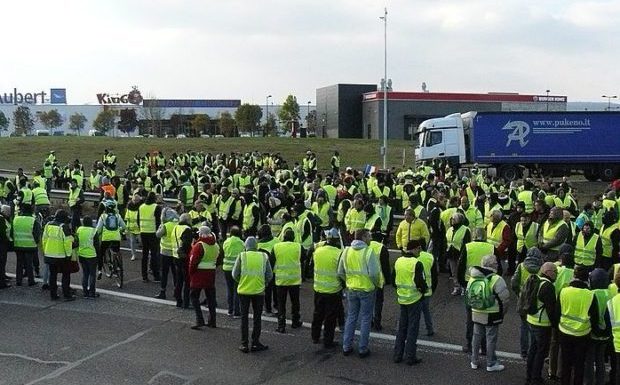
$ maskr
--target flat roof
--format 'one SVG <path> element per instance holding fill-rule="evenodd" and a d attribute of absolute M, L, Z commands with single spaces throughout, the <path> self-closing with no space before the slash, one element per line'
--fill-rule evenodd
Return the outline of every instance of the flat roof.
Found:
<path fill-rule="evenodd" d="M 409 101 L 438 101 L 451 102 L 449 101 L 460 102 L 466 101 L 475 102 L 556 102 L 567 103 L 567 96 L 553 95 L 527 95 L 515 93 L 488 93 L 484 94 L 470 93 L 448 93 L 426 92 L 393 92 L 388 92 L 388 100 Z M 376 91 L 363 94 L 363 102 L 379 100 L 383 100 L 384 91 Z"/>

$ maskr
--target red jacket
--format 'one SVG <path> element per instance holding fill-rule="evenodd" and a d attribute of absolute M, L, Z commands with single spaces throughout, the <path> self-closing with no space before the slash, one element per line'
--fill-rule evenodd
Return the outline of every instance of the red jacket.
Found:
<path fill-rule="evenodd" d="M 216 241 L 214 235 L 209 235 L 209 236 L 201 238 L 193 244 L 190 252 L 189 265 L 189 281 L 191 289 L 202 289 L 213 288 L 215 284 L 215 269 L 204 270 L 204 269 L 199 270 L 197 267 L 201 260 L 203 255 L 203 245 L 199 242 L 203 242 L 209 245 L 216 245 Z"/>

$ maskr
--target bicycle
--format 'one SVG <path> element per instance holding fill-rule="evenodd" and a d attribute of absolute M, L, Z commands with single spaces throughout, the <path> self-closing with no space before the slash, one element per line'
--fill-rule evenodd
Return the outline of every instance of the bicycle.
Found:
<path fill-rule="evenodd" d="M 124 280 L 124 272 L 122 256 L 118 253 L 114 252 L 110 249 L 107 249 L 103 257 L 103 266 L 102 268 L 104 273 L 107 278 L 113 278 L 116 280 L 116 284 L 119 289 L 122 289 Z"/>

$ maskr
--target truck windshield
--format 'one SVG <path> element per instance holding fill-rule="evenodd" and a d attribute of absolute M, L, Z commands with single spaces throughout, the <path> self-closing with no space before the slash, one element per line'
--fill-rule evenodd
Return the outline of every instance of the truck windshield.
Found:
<path fill-rule="evenodd" d="M 425 147 L 430 147 L 441 143 L 442 141 L 442 132 L 440 131 L 428 131 L 430 132 L 425 132 L 424 143 L 425 143 Z"/>

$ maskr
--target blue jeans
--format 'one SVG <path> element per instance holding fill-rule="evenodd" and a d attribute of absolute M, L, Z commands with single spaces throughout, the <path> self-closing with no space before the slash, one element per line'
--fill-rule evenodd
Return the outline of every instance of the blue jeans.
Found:
<path fill-rule="evenodd" d="M 347 290 L 347 311 L 344 334 L 343 347 L 343 351 L 352 351 L 353 340 L 358 319 L 360 320 L 360 335 L 358 345 L 358 351 L 361 353 L 368 351 L 368 342 L 376 295 L 374 290 L 370 292 L 366 292 L 354 290 Z"/>
<path fill-rule="evenodd" d="M 232 275 L 232 271 L 224 271 L 225 275 L 227 288 L 227 294 L 228 314 L 238 316 L 241 314 L 240 309 L 240 304 L 239 297 L 237 293 L 237 282 L 233 279 Z"/>
<path fill-rule="evenodd" d="M 400 316 L 394 349 L 394 359 L 401 359 L 404 352 L 406 360 L 412 360 L 417 358 L 417 341 L 423 300 L 421 300 L 413 304 L 407 305 L 400 305 Z"/>
<path fill-rule="evenodd" d="M 521 322 L 520 331 L 520 348 L 522 357 L 528 355 L 530 340 L 530 328 L 528 322 L 524 319 L 523 318 L 519 321 Z"/>
<path fill-rule="evenodd" d="M 424 317 L 424 321 L 426 328 L 427 334 L 431 334 L 435 332 L 434 331 L 432 319 L 430 311 L 430 297 L 422 297 L 424 298 L 420 301 L 421 303 L 421 311 Z"/>

